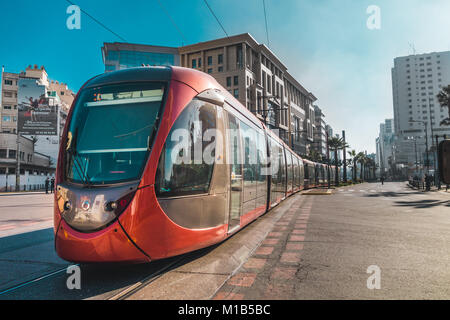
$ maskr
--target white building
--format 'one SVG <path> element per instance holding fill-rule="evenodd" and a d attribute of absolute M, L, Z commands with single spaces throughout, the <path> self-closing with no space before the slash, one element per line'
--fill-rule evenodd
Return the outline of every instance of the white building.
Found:
<path fill-rule="evenodd" d="M 395 162 L 395 155 L 394 151 L 395 149 L 394 145 L 395 141 L 394 122 L 394 119 L 386 119 L 385 122 L 380 124 L 380 128 L 379 135 L 376 140 L 377 147 L 375 161 L 379 169 L 379 174 L 386 175 L 391 167 L 390 164 Z"/>
<path fill-rule="evenodd" d="M 450 127 L 440 126 L 440 122 L 448 116 L 448 109 L 440 107 L 436 96 L 442 88 L 450 84 L 450 51 L 425 54 L 419 54 L 395 58 L 392 70 L 393 102 L 395 134 L 396 132 L 395 159 L 396 163 L 408 165 L 412 170 L 417 157 L 419 162 L 425 163 L 426 136 L 428 136 L 428 146 L 430 150 L 435 143 L 434 135 L 450 135 Z M 433 153 L 430 153 L 430 169 L 433 168 Z"/>

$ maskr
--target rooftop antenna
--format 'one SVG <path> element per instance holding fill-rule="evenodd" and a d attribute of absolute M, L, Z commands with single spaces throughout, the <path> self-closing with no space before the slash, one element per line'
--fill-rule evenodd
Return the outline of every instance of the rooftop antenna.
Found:
<path fill-rule="evenodd" d="M 416 50 L 414 44 L 415 43 L 409 43 L 409 45 L 413 52 L 413 55 L 416 55 Z"/>

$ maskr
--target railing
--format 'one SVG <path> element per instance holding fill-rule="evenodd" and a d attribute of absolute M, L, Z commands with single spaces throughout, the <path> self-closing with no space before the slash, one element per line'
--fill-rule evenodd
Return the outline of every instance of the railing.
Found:
<path fill-rule="evenodd" d="M 16 186 L 15 185 L 11 185 L 5 186 L 0 187 L 0 192 L 9 192 L 28 191 L 41 191 L 45 190 L 45 185 L 43 184 L 30 184 L 28 185 L 21 185 L 19 189 L 20 190 L 16 190 Z"/>

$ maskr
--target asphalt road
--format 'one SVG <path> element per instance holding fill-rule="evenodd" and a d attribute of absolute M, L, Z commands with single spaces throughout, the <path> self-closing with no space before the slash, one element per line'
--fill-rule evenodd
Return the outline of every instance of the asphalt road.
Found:
<path fill-rule="evenodd" d="M 307 196 L 308 202 L 298 208 L 293 208 L 275 227 L 273 233 L 269 234 L 267 244 L 255 252 L 252 263 L 242 269 L 223 286 L 216 298 L 223 299 L 426 299 L 450 299 L 450 194 L 441 192 L 424 193 L 409 189 L 404 183 L 367 183 L 337 189 L 333 195 Z M 373 288 L 377 283 L 373 277 L 375 268 L 379 274 L 379 288 L 369 289 L 368 285 Z"/>
<path fill-rule="evenodd" d="M 45 228 L 51 227 L 53 222 L 53 194 L 45 194 L 45 192 L 32 192 L 28 193 L 0 193 L 0 238 L 13 235 Z"/>
<path fill-rule="evenodd" d="M 186 299 L 195 297 L 225 299 L 450 299 L 450 193 L 437 192 L 427 193 L 411 190 L 403 183 L 368 183 L 336 189 L 333 195 L 296 195 L 223 243 L 204 250 L 130 297 L 134 299 Z M 30 195 L 0 196 L 0 293 L 7 288 L 66 267 L 70 264 L 58 258 L 53 249 L 52 227 L 44 225 L 51 216 L 51 195 Z M 67 275 L 64 271 L 45 280 L 8 294 L 0 295 L 0 299 L 101 299 L 106 298 L 148 275 L 168 261 L 144 265 L 120 266 L 91 265 L 82 266 L 83 282 L 82 290 L 68 290 L 66 286 Z M 367 279 L 372 275 L 366 272 L 370 265 L 380 269 L 380 289 L 367 289 Z M 13 224 L 16 228 L 1 228 Z M 202 287 L 209 289 L 200 295 Z M 37 222 L 27 226 L 21 224 Z"/>

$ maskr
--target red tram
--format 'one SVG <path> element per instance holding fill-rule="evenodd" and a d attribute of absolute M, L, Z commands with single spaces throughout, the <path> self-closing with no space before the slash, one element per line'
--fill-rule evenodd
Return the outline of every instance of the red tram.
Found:
<path fill-rule="evenodd" d="M 212 245 L 225 239 L 294 193 L 306 188 L 325 185 L 330 177 L 322 165 L 303 160 L 210 76 L 195 70 L 176 67 L 142 67 L 123 70 L 99 75 L 86 82 L 77 95 L 67 119 L 58 158 L 54 213 L 55 248 L 59 256 L 67 261 L 86 262 L 145 262 L 177 255 Z"/>

